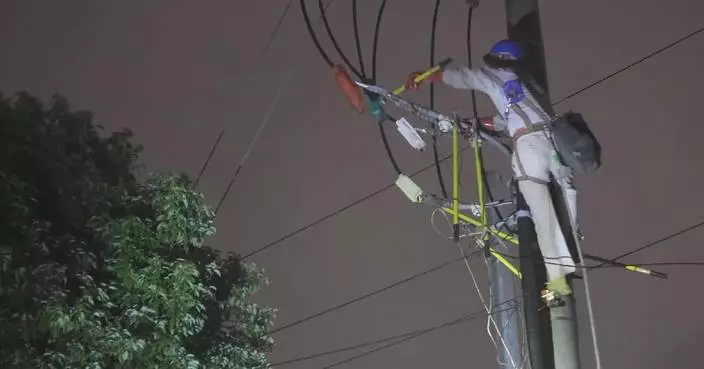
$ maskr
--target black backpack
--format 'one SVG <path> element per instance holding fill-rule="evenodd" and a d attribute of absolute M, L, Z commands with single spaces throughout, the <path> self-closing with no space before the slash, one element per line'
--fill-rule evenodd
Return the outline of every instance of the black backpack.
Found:
<path fill-rule="evenodd" d="M 556 150 L 565 164 L 569 166 L 577 172 L 584 174 L 592 173 L 599 169 L 601 165 L 601 147 L 598 141 L 580 114 L 571 112 L 556 116 L 551 125 L 552 137 Z"/>

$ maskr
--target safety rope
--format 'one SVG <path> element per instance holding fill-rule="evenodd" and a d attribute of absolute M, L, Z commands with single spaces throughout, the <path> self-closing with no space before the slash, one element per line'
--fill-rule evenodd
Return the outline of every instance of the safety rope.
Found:
<path fill-rule="evenodd" d="M 585 261 L 580 241 L 576 231 L 573 228 L 573 236 L 580 261 L 579 263 L 583 270 L 582 277 L 583 277 L 587 307 L 589 318 L 592 341 L 596 365 L 596 369 L 601 369 L 601 359 L 596 330 L 595 315 L 593 310 L 592 299 L 588 275 L 588 268 L 585 267 Z"/>

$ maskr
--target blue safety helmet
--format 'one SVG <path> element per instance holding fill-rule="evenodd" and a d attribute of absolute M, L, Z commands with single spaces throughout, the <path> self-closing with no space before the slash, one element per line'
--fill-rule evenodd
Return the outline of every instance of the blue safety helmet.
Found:
<path fill-rule="evenodd" d="M 503 40 L 494 44 L 488 53 L 502 59 L 508 59 L 519 60 L 523 58 L 523 53 L 521 47 L 517 42 L 509 40 Z"/>

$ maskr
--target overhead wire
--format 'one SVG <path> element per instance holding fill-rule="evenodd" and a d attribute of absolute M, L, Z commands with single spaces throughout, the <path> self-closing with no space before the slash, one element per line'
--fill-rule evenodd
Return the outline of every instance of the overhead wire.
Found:
<path fill-rule="evenodd" d="M 317 358 L 357 349 L 375 345 L 382 343 L 399 339 L 432 329 L 433 328 L 424 328 L 407 332 L 396 334 L 382 338 L 368 341 L 340 348 L 308 355 L 273 363 L 272 362 L 271 367 L 282 366 L 299 362 L 311 360 Z M 704 262 L 664 262 L 642 263 L 637 264 L 641 266 L 704 266 Z M 465 322 L 455 318 L 448 326 Z M 497 314 L 503 311 L 494 311 L 493 314 Z M 480 313 L 482 311 L 478 311 L 472 314 Z M 606 268 L 613 267 L 608 265 L 607 264 Z M 512 255 L 505 255 L 510 257 Z"/>
<path fill-rule="evenodd" d="M 284 19 L 288 13 L 293 3 L 293 0 L 289 0 L 284 10 L 281 15 L 278 19 L 276 24 L 265 46 L 260 55 L 263 56 L 268 52 L 268 50 L 273 42 L 275 36 L 283 23 Z"/>
<path fill-rule="evenodd" d="M 214 211 L 216 215 L 222 207 L 246 162 L 254 147 L 268 122 L 271 115 L 275 109 L 284 91 L 292 79 L 296 67 L 292 64 L 286 76 L 279 87 L 277 94 L 270 104 L 258 128 L 250 142 L 249 146 L 230 180 Z M 333 0 L 329 0 L 323 9 L 327 9 Z M 305 6 L 302 0 L 301 2 L 302 6 Z"/>
<path fill-rule="evenodd" d="M 343 352 L 349 351 L 379 344 L 385 342 L 397 340 L 422 333 L 429 333 L 430 331 L 442 329 L 432 325 L 431 327 L 418 329 L 385 337 L 335 349 L 285 360 L 278 362 L 272 363 L 270 367 L 282 366 L 299 362 L 306 361 Z M 442 324 L 442 328 L 444 328 L 478 319 L 477 315 L 480 315 L 483 311 L 479 310 L 451 320 Z M 506 311 L 517 311 L 517 302 L 508 300 L 497 306 L 509 305 L 515 305 L 506 308 L 503 310 L 495 311 L 494 314 Z"/>
<path fill-rule="evenodd" d="M 444 262 L 431 268 L 415 274 L 383 287 L 352 299 L 340 304 L 330 307 L 318 312 L 271 330 L 268 334 L 274 334 L 327 314 L 333 312 L 381 293 L 410 282 L 420 277 L 433 273 L 450 266 L 459 261 L 474 257 L 480 253 L 479 251 L 460 258 L 452 259 Z"/>
<path fill-rule="evenodd" d="M 297 229 L 246 254 L 242 258 L 244 261 L 250 257 L 277 245 L 288 239 L 297 235 L 325 221 L 343 213 L 348 210 L 386 191 L 395 186 L 395 181 L 381 188 L 332 212 L 313 221 Z M 408 176 L 412 177 L 424 172 L 434 167 L 434 163 L 433 163 L 421 168 Z M 443 161 L 448 159 L 452 156 L 448 155 L 440 160 Z M 468 147 L 460 149 L 461 152 L 471 149 Z"/>
<path fill-rule="evenodd" d="M 371 69 L 372 67 L 371 82 L 375 84 L 377 83 L 377 61 L 379 41 L 381 24 L 382 22 L 386 7 L 387 0 L 382 0 L 378 8 L 373 37 L 372 56 Z M 381 138 L 388 158 L 393 168 L 397 175 L 400 175 L 402 172 L 391 150 L 386 133 L 384 123 L 387 122 L 395 121 L 395 119 L 389 115 L 385 113 L 385 119 L 378 120 L 377 122 Z M 359 43 L 359 39 L 356 35 L 356 42 Z M 370 98 L 375 98 L 372 96 L 367 96 Z"/>
<path fill-rule="evenodd" d="M 226 130 L 222 129 L 219 134 L 212 146 L 207 157 L 200 170 L 195 181 L 192 186 L 193 189 L 197 188 L 198 185 L 207 167 L 213 156 L 215 151 L 221 140 Z"/>
<path fill-rule="evenodd" d="M 318 6 L 325 29 L 333 46 L 347 67 L 360 79 L 364 79 L 363 74 L 353 66 L 345 54 L 340 47 L 333 33 L 327 18 L 326 10 L 323 4 L 323 0 L 317 0 Z"/>
<path fill-rule="evenodd" d="M 277 94 L 270 104 L 262 120 L 249 145 L 228 184 L 215 209 L 214 213 L 217 214 L 223 204 L 240 173 L 250 155 L 260 136 L 269 121 L 270 117 L 277 105 L 284 91 L 288 85 L 293 75 L 293 68 L 292 68 L 279 88 Z"/>
<path fill-rule="evenodd" d="M 436 135 L 432 135 L 432 142 L 433 156 L 436 170 L 436 174 L 443 198 L 447 198 L 448 195 L 441 168 L 439 159 L 439 155 Z M 431 30 L 430 53 L 430 67 L 435 66 L 435 52 L 436 38 L 437 24 L 441 0 L 436 0 L 433 13 Z M 429 106 L 432 111 L 435 107 L 435 86 L 431 83 L 429 87 Z"/>
<path fill-rule="evenodd" d="M 483 318 L 488 314 L 483 310 L 479 310 L 449 322 L 440 324 L 394 342 L 364 352 L 351 357 L 323 367 L 322 369 L 328 369 L 357 360 L 375 353 L 386 350 L 424 335 L 437 331 L 437 330 L 452 326 L 462 322 L 466 322 L 482 318 Z M 512 311 L 518 309 L 514 306 L 494 311 L 497 313 L 508 311 Z M 507 301 L 496 306 L 501 306 L 512 301 Z"/>
<path fill-rule="evenodd" d="M 357 0 L 352 0 L 351 4 L 352 6 L 352 16 L 353 28 L 355 43 L 356 50 L 361 74 L 366 76 L 364 59 L 363 56 L 360 37 L 359 33 L 358 10 Z"/>
<path fill-rule="evenodd" d="M 483 252 L 483 249 L 464 256 L 446 261 L 434 267 L 412 275 L 396 282 L 342 303 L 323 310 L 319 312 L 305 317 L 272 330 L 268 334 L 277 333 L 303 323 L 356 303 L 410 282 L 422 276 L 428 275 L 448 267 L 457 262 L 473 258 Z M 657 265 L 686 266 L 704 266 L 704 262 L 661 262 L 659 263 L 638 263 L 639 266 Z M 517 259 L 522 257 L 502 253 L 495 251 L 499 254 L 510 258 Z M 662 242 L 673 237 L 667 236 L 655 242 Z M 546 260 L 545 263 L 548 264 L 563 265 L 558 263 Z M 686 230 L 691 230 L 695 227 L 690 227 Z M 682 230 L 676 234 L 683 234 Z M 586 266 L 589 268 L 596 268 L 591 266 Z"/>
<path fill-rule="evenodd" d="M 564 101 L 584 92 L 589 89 L 608 80 L 625 71 L 677 45 L 691 38 L 704 31 L 704 25 L 694 31 L 670 43 L 643 57 L 596 81 L 591 83 L 588 85 L 558 100 L 551 104 L 556 105 Z"/>
<path fill-rule="evenodd" d="M 278 19 L 274 28 L 270 34 L 268 38 L 267 42 L 265 46 L 260 54 L 260 58 L 264 57 L 268 51 L 274 40 L 282 24 L 292 5 L 293 0 L 289 0 L 284 10 Z M 226 130 L 222 129 L 219 134 L 217 138 L 212 146 L 210 151 L 205 161 L 201 167 L 201 169 L 193 185 L 193 189 L 197 188 L 197 187 L 213 156 Z"/>
<path fill-rule="evenodd" d="M 668 235 L 628 252 L 622 254 L 611 260 L 613 261 L 617 261 L 623 258 L 656 246 L 666 241 L 679 236 L 702 226 L 704 226 L 704 221 L 698 223 L 681 230 Z M 602 263 L 593 268 L 598 268 L 603 267 L 607 263 Z"/>

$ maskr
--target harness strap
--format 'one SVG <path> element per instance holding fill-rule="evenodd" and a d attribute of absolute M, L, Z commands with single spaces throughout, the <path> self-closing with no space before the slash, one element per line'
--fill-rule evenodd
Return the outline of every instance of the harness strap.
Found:
<path fill-rule="evenodd" d="M 530 129 L 533 125 L 542 125 L 541 129 L 545 128 L 545 126 L 554 119 L 552 118 L 539 107 L 528 96 L 516 104 L 509 104 L 509 106 L 521 119 L 526 127 Z M 527 115 L 520 105 L 521 103 L 525 104 L 527 108 L 533 111 L 543 119 L 542 123 L 532 123 Z M 486 74 L 493 82 L 500 86 L 504 85 L 504 81 L 495 74 L 486 68 L 479 69 Z M 535 130 L 531 130 L 532 133 Z"/>

